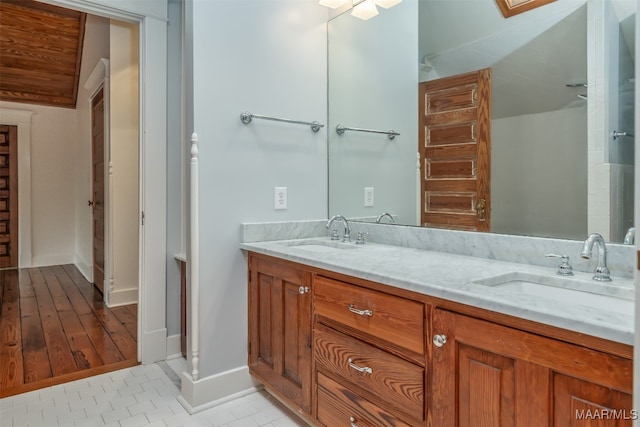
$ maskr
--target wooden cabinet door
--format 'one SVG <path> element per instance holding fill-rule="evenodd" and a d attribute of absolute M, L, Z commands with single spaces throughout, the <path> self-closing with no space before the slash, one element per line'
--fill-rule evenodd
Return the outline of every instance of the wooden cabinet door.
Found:
<path fill-rule="evenodd" d="M 433 334 L 447 339 L 441 347 L 432 344 L 432 390 L 431 413 L 434 427 L 454 427 L 513 426 L 517 427 L 630 426 L 633 415 L 631 408 L 632 374 L 632 360 L 626 359 L 530 333 L 442 310 L 436 309 L 433 316 Z M 618 419 L 602 421 L 604 416 Z"/>
<path fill-rule="evenodd" d="M 490 231 L 490 177 L 491 69 L 484 69 L 474 72 L 420 83 L 419 90 L 419 150 L 422 161 L 421 196 L 421 222 L 423 226 L 456 229 Z"/>
<path fill-rule="evenodd" d="M 625 393 L 585 381 L 557 374 L 554 378 L 553 390 L 554 426 L 585 427 L 589 426 L 608 427 L 621 427 L 626 426 L 631 427 L 633 419 L 639 418 L 637 410 L 632 410 L 632 397 L 630 393 Z"/>
<path fill-rule="evenodd" d="M 287 262 L 279 262 L 260 257 L 251 256 L 249 262 L 250 273 L 249 292 L 249 365 L 251 373 L 272 389 L 309 414 L 311 405 L 311 274 Z"/>

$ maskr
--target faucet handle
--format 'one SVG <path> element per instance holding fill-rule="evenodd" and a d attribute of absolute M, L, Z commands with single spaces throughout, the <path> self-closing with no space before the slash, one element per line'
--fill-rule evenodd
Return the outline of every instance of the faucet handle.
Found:
<path fill-rule="evenodd" d="M 331 240 L 340 240 L 340 238 L 337 229 L 333 228 L 331 234 Z"/>
<path fill-rule="evenodd" d="M 370 234 L 367 232 L 358 232 L 356 243 L 356 244 L 360 245 L 364 245 L 365 244 L 365 240 L 364 235 L 368 236 Z"/>
<path fill-rule="evenodd" d="M 568 255 L 546 254 L 545 253 L 545 257 L 550 258 L 561 258 L 562 261 L 558 268 L 556 272 L 559 275 L 564 276 L 568 276 L 573 275 L 573 269 L 569 262 L 570 259 Z"/>
<path fill-rule="evenodd" d="M 345 226 L 344 234 L 343 237 L 342 241 L 345 242 L 351 242 L 351 236 L 350 238 L 351 229 L 347 226 Z"/>

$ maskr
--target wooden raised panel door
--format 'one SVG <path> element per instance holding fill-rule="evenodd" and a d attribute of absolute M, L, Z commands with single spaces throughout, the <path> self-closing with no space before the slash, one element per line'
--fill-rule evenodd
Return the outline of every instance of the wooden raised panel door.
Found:
<path fill-rule="evenodd" d="M 311 412 L 311 274 L 292 265 L 251 256 L 250 261 L 249 306 L 249 363 L 250 371 L 270 388 L 274 389 L 309 414 Z"/>
<path fill-rule="evenodd" d="M 436 309 L 433 316 L 433 334 L 446 336 L 446 343 L 439 347 L 432 343 L 432 394 L 431 409 L 432 425 L 440 427 L 483 427 L 488 426 L 537 427 L 630 426 L 630 420 L 602 420 L 603 415 L 614 417 L 613 410 L 617 410 L 617 418 L 634 417 L 631 408 L 632 373 L 633 361 L 530 333 L 442 310 Z M 581 420 L 575 410 L 586 410 Z M 588 408 L 592 410 L 590 418 L 586 416 Z"/>
<path fill-rule="evenodd" d="M 12 126 L 2 125 L 0 128 L 0 268 L 18 267 L 18 184 L 17 141 L 17 126 Z"/>
<path fill-rule="evenodd" d="M 105 221 L 104 198 L 104 186 L 105 182 L 104 171 L 104 108 L 103 89 L 101 89 L 92 100 L 92 191 L 93 195 L 90 203 L 93 208 L 93 284 L 102 292 L 104 292 L 104 274 L 105 254 L 104 225 Z"/>
<path fill-rule="evenodd" d="M 430 227 L 485 231 L 490 231 L 490 177 L 491 69 L 484 69 L 475 72 L 419 83 L 419 150 L 422 161 L 421 196 L 421 224 Z"/>
<path fill-rule="evenodd" d="M 432 400 L 431 414 L 434 426 L 445 427 L 515 427 L 516 395 L 516 362 L 514 358 L 505 356 L 482 347 L 474 345 L 473 334 L 481 335 L 485 332 L 481 328 L 465 336 L 456 323 L 459 316 L 436 309 L 433 320 L 433 333 L 446 336 L 446 343 L 441 347 L 433 349 Z M 532 427 L 539 427 L 545 424 L 528 424 Z"/>
<path fill-rule="evenodd" d="M 553 386 L 554 426 L 581 427 L 593 426 L 604 427 L 630 427 L 634 419 L 638 418 L 638 412 L 632 409 L 632 395 L 567 376 L 561 375 L 555 375 Z"/>

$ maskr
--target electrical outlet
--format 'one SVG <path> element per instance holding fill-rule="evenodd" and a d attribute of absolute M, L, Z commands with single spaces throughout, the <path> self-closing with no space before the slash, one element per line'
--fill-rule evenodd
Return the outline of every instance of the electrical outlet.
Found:
<path fill-rule="evenodd" d="M 365 187 L 364 190 L 364 206 L 366 207 L 370 207 L 374 206 L 374 188 L 372 187 Z"/>
<path fill-rule="evenodd" d="M 274 208 L 277 210 L 282 210 L 287 209 L 287 187 L 274 187 L 274 196 L 275 200 L 274 201 L 275 203 Z"/>

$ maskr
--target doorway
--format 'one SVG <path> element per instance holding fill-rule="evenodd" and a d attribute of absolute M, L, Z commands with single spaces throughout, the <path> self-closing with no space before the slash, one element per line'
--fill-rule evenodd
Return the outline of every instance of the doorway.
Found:
<path fill-rule="evenodd" d="M 138 186 L 140 217 L 144 211 L 148 212 L 144 225 L 139 227 L 139 251 L 135 256 L 139 259 L 138 358 L 144 365 L 166 359 L 167 344 L 166 304 L 167 264 L 167 209 L 166 205 L 167 183 L 167 128 L 158 124 L 167 122 L 167 51 L 165 42 L 167 38 L 167 1 L 147 2 L 125 2 L 121 5 L 114 5 L 112 1 L 100 0 L 89 2 L 82 0 L 46 0 L 49 4 L 81 11 L 103 17 L 137 24 L 140 29 L 139 49 L 140 57 L 139 83 L 140 103 L 139 161 L 140 171 Z M 21 258 L 31 260 L 30 238 L 21 243 Z M 18 149 L 27 153 L 31 146 L 27 143 Z M 26 217 L 32 213 L 29 205 L 24 211 Z M 25 125 L 26 132 L 20 132 L 25 135 L 29 135 L 29 128 Z M 20 203 L 28 202 L 30 198 L 21 198 Z M 24 171 L 23 162 L 19 170 Z M 82 204 L 86 208 L 87 198 Z"/>
<path fill-rule="evenodd" d="M 104 194 L 105 185 L 104 172 L 104 116 L 105 112 L 104 103 L 104 88 L 101 88 L 91 101 L 91 128 L 92 150 L 92 199 L 87 203 L 92 207 L 93 213 L 93 225 L 92 229 L 93 237 L 93 241 L 92 245 L 93 251 L 93 284 L 104 294 L 105 239 L 104 236 L 105 229 Z"/>
<path fill-rule="evenodd" d="M 18 242 L 18 169 L 17 137 L 18 127 L 16 126 L 0 125 L 0 268 L 17 268 L 19 251 Z"/>

